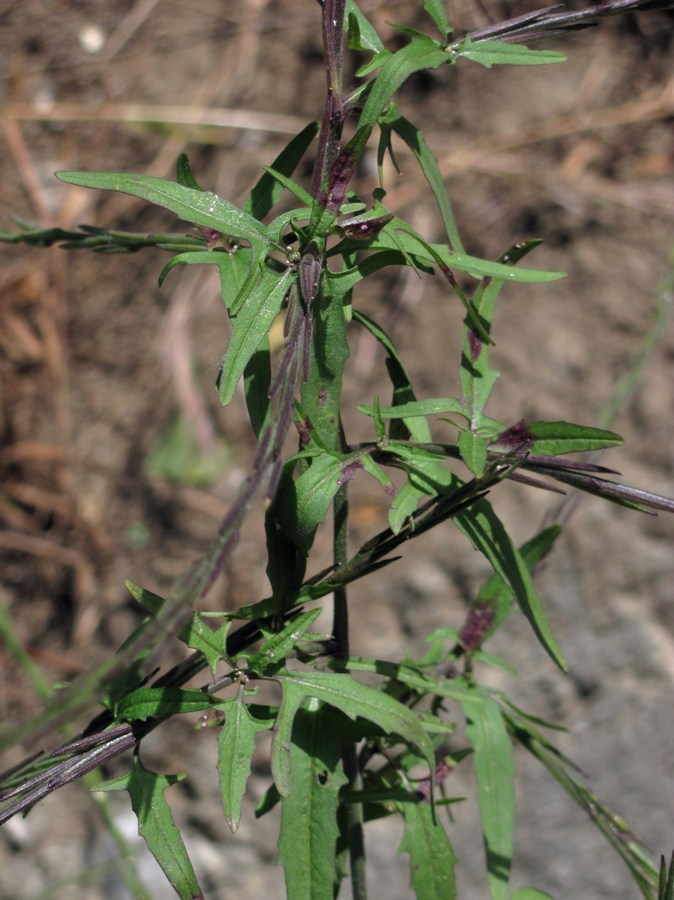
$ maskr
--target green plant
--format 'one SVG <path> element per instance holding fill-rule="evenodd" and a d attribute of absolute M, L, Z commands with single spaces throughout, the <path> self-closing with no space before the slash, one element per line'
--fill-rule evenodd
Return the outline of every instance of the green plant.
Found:
<path fill-rule="evenodd" d="M 561 276 L 519 266 L 537 242 L 513 246 L 495 262 L 467 255 L 433 156 L 419 130 L 401 115 L 392 98 L 408 75 L 467 59 L 484 65 L 557 63 L 561 54 L 527 49 L 509 40 L 583 22 L 583 14 L 540 13 L 454 41 L 441 2 L 423 3 L 441 37 L 414 32 L 400 51 L 388 51 L 355 3 L 324 0 L 322 17 L 328 89 L 321 126 L 311 124 L 293 140 L 254 187 L 243 210 L 201 188 L 184 156 L 174 183 L 139 175 L 60 173 L 68 183 L 129 193 L 162 206 L 197 227 L 197 235 L 143 235 L 93 230 L 7 233 L 4 240 L 105 249 L 137 249 L 148 244 L 172 253 L 159 281 L 178 265 L 217 265 L 233 329 L 218 381 L 220 400 L 228 404 L 241 377 L 258 446 L 249 474 L 209 550 L 163 599 L 132 583 L 128 588 L 150 616 L 110 662 L 47 713 L 56 721 L 65 719 L 102 685 L 104 710 L 80 738 L 61 747 L 60 761 L 42 760 L 43 774 L 18 770 L 8 781 L 6 817 L 125 750 L 135 749 L 131 771 L 102 787 L 128 790 L 144 836 L 180 896 L 198 896 L 199 888 L 162 793 L 180 777 L 153 774 L 142 765 L 138 748 L 143 737 L 173 714 L 205 711 L 219 731 L 221 792 L 226 818 L 236 831 L 257 733 L 271 730 L 273 783 L 259 812 L 282 804 L 279 850 L 290 897 L 332 897 L 349 857 L 354 896 L 365 896 L 364 823 L 378 817 L 400 813 L 404 823 L 403 850 L 410 855 L 413 889 L 422 898 L 454 894 L 454 857 L 446 826 L 444 780 L 466 758 L 475 766 L 492 897 L 507 897 L 513 826 L 513 741 L 534 754 L 593 819 L 623 858 L 645 896 L 653 895 L 657 872 L 630 835 L 584 786 L 538 721 L 480 682 L 481 667 L 497 663 L 482 647 L 517 605 L 555 664 L 566 667 L 530 574 L 561 533 L 554 524 L 517 550 L 486 495 L 506 477 L 543 488 L 553 479 L 632 508 L 674 509 L 671 501 L 609 481 L 610 469 L 586 462 L 559 460 L 566 453 L 603 449 L 621 443 L 613 432 L 561 422 L 504 423 L 485 414 L 496 375 L 489 362 L 492 318 L 500 290 L 506 282 L 553 282 Z M 388 565 L 399 546 L 450 520 L 486 558 L 495 572 L 475 597 L 462 626 L 430 633 L 428 653 L 415 660 L 353 659 L 349 651 L 347 585 Z M 440 273 L 465 309 L 464 329 L 456 348 L 463 396 L 420 401 L 391 339 L 356 303 L 361 280 L 387 266 L 409 266 L 420 274 Z M 349 191 L 351 178 L 375 128 L 380 166 L 395 137 L 409 145 L 437 199 L 447 242 L 432 245 L 386 207 L 384 186 L 375 187 L 367 203 Z M 265 526 L 270 597 L 228 615 L 216 630 L 198 610 L 199 602 L 234 551 L 240 526 L 259 496 L 269 500 Z M 372 422 L 372 439 L 354 445 L 342 431 L 342 375 L 348 354 L 347 323 L 373 334 L 386 353 L 393 400 L 386 406 L 376 397 L 358 407 Z M 349 484 L 362 469 L 391 497 L 389 527 L 351 554 L 347 542 Z M 188 662 L 147 683 L 156 651 L 172 630 L 195 652 Z M 307 576 L 309 552 L 332 507 L 334 560 L 329 569 Z M 358 74 L 361 85 L 349 94 L 342 86 L 342 51 L 345 26 L 351 51 L 369 54 Z M 292 177 L 318 134 L 318 149 L 310 191 Z M 285 315 L 285 348 L 273 367 L 267 335 L 278 314 Z M 313 632 L 320 598 L 333 595 L 333 625 L 328 635 Z M 449 415 L 457 436 L 450 442 L 434 437 L 428 417 Z M 255 703 L 256 689 L 271 681 L 283 692 L 280 706 Z M 464 716 L 466 748 L 449 754 L 446 739 Z M 202 690 L 182 686 L 205 667 L 214 676 Z M 286 460 L 282 450 L 294 425 L 299 435 L 299 451 Z M 301 205 L 269 219 L 286 191 Z M 354 136 L 344 142 L 341 131 L 350 118 Z"/>

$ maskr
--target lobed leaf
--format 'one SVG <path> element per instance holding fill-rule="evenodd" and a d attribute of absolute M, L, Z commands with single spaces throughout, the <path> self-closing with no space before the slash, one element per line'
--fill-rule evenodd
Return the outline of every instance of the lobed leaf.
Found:
<path fill-rule="evenodd" d="M 362 717 L 376 724 L 388 735 L 396 735 L 413 745 L 421 752 L 432 771 L 434 760 L 433 748 L 416 713 L 389 695 L 376 688 L 362 684 L 347 674 L 339 673 L 304 672 L 284 672 L 276 676 L 283 690 L 283 702 L 278 716 L 272 747 L 272 773 L 280 794 L 286 797 L 290 789 L 291 767 L 290 753 L 292 726 L 295 715 L 307 698 L 314 698 L 340 710 L 351 719 Z"/>
<path fill-rule="evenodd" d="M 142 764 L 139 757 L 135 754 L 131 773 L 96 786 L 96 790 L 107 791 L 128 790 L 133 810 L 138 820 L 138 832 L 145 841 L 149 850 L 157 861 L 171 885 L 182 900 L 203 900 L 203 896 L 180 833 L 173 820 L 172 813 L 164 795 L 167 788 L 182 780 L 185 775 L 164 775 L 147 770 Z"/>
<path fill-rule="evenodd" d="M 244 694 L 241 689 L 236 698 L 221 706 L 225 713 L 225 722 L 218 739 L 218 767 L 221 799 L 225 813 L 226 820 L 233 833 L 237 832 L 240 822 L 243 796 L 251 768 L 251 762 L 255 747 L 255 735 L 261 731 L 268 730 L 271 724 L 267 721 L 259 721 L 251 715 L 244 701 Z"/>
<path fill-rule="evenodd" d="M 453 900 L 458 896 L 454 870 L 457 858 L 443 825 L 434 817 L 430 804 L 424 802 L 408 803 L 399 802 L 397 806 L 402 815 L 404 826 L 403 837 L 398 851 L 409 854 L 411 886 L 418 900 Z"/>
<path fill-rule="evenodd" d="M 313 708 L 300 710 L 295 717 L 293 729 L 293 740 L 290 752 L 291 790 L 283 797 L 279 841 L 279 862 L 284 867 L 287 896 L 312 900 L 332 900 L 335 877 L 335 854 L 339 830 L 337 816 L 339 805 L 339 790 L 348 781 L 341 768 L 343 737 L 339 730 L 325 723 L 321 707 L 317 705 Z"/>

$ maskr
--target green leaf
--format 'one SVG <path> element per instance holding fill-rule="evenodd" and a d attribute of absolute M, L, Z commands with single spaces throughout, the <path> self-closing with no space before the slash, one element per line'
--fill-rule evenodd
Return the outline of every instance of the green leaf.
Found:
<path fill-rule="evenodd" d="M 403 838 L 398 851 L 408 853 L 410 862 L 410 883 L 418 900 L 455 900 L 457 893 L 454 871 L 457 858 L 444 828 L 438 819 L 434 821 L 431 806 L 425 802 L 396 804 L 403 817 L 404 827 Z"/>
<path fill-rule="evenodd" d="M 265 335 L 244 369 L 244 389 L 247 407 L 251 425 L 257 437 L 259 438 L 265 425 L 269 422 L 270 414 L 271 359 L 269 336 Z"/>
<path fill-rule="evenodd" d="M 351 454 L 338 456 L 325 452 L 313 458 L 310 464 L 300 476 L 283 487 L 278 496 L 278 517 L 286 534 L 290 537 L 299 550 L 306 554 L 312 546 L 316 530 L 324 520 L 334 496 L 342 484 L 351 477 L 356 468 L 363 467 L 359 461 L 362 451 L 357 451 Z"/>
<path fill-rule="evenodd" d="M 162 775 L 144 768 L 139 757 L 135 755 L 131 772 L 124 776 L 96 786 L 96 790 L 108 791 L 127 790 L 131 800 L 132 808 L 138 820 L 138 830 L 175 891 L 182 900 L 193 900 L 204 896 L 199 886 L 180 833 L 173 820 L 171 810 L 164 796 L 165 789 L 184 779 L 184 775 Z"/>
<path fill-rule="evenodd" d="M 252 190 L 244 206 L 244 211 L 251 214 L 256 220 L 261 221 L 279 201 L 282 193 L 282 186 L 275 177 L 266 172 L 258 181 Z M 318 122 L 311 122 L 304 129 L 291 139 L 289 143 L 273 161 L 271 167 L 275 172 L 287 176 L 291 176 L 318 132 Z"/>
<path fill-rule="evenodd" d="M 290 621 L 280 632 L 274 634 L 262 644 L 255 654 L 251 655 L 247 662 L 246 671 L 262 675 L 272 667 L 277 665 L 284 660 L 322 612 L 321 607 L 303 613 Z"/>
<path fill-rule="evenodd" d="M 455 413 L 467 419 L 466 406 L 456 398 L 439 398 L 437 399 L 417 400 L 388 407 L 379 407 L 379 415 L 385 419 L 404 419 L 446 413 Z M 364 404 L 358 404 L 358 410 L 368 416 L 374 416 L 374 407 Z"/>
<path fill-rule="evenodd" d="M 251 768 L 251 762 L 255 747 L 255 736 L 258 732 L 268 730 L 271 724 L 267 721 L 259 721 L 251 715 L 244 701 L 244 691 L 240 690 L 238 696 L 221 707 L 225 713 L 225 724 L 221 730 L 218 742 L 218 767 L 221 798 L 227 823 L 234 834 L 238 829 L 241 816 L 242 800 Z"/>
<path fill-rule="evenodd" d="M 489 442 L 487 438 L 479 436 L 475 432 L 465 430 L 460 433 L 458 440 L 458 447 L 463 461 L 470 471 L 478 477 L 484 474 L 487 458 L 487 450 Z"/>
<path fill-rule="evenodd" d="M 425 36 L 416 36 L 407 45 L 387 58 L 371 89 L 358 122 L 358 128 L 368 127 L 373 128 L 389 102 L 408 77 L 417 71 L 435 69 L 442 65 L 452 61 L 452 55 L 441 49 L 436 42 Z"/>
<path fill-rule="evenodd" d="M 284 867 L 287 897 L 311 900 L 332 900 L 335 875 L 335 856 L 338 831 L 337 813 L 339 805 L 339 790 L 348 781 L 342 770 L 340 759 L 343 747 L 343 738 L 339 731 L 326 725 L 321 707 L 315 703 L 313 708 L 299 711 L 295 717 L 290 758 L 291 783 L 289 793 L 283 798 L 279 842 L 279 862 Z"/>
<path fill-rule="evenodd" d="M 312 429 L 328 449 L 337 452 L 342 450 L 340 423 L 341 394 L 344 368 L 350 353 L 346 334 L 345 305 L 351 291 L 342 280 L 324 277 L 321 283 L 321 289 L 313 304 L 313 331 L 311 344 L 309 374 L 306 382 L 302 389 L 302 412 L 310 420 Z"/>
<path fill-rule="evenodd" d="M 506 900 L 507 896 L 513 845 L 514 803 L 514 767 L 511 742 L 499 706 L 487 696 L 475 691 L 473 700 L 462 702 L 466 717 L 466 733 L 474 749 L 472 759 L 478 787 L 478 803 L 482 825 L 491 900 Z"/>
<path fill-rule="evenodd" d="M 424 175 L 436 199 L 450 247 L 453 252 L 465 254 L 449 199 L 437 161 L 428 146 L 422 132 L 405 118 L 397 113 L 397 109 L 392 103 L 392 108 L 387 114 L 385 121 L 381 125 L 384 138 L 388 130 L 394 130 L 405 142 L 415 156 Z"/>
<path fill-rule="evenodd" d="M 186 153 L 181 153 L 178 158 L 177 163 L 177 170 L 176 177 L 179 184 L 194 190 L 203 191 L 204 189 L 198 182 L 193 174 L 189 160 Z"/>
<path fill-rule="evenodd" d="M 482 646 L 498 629 L 511 612 L 514 604 L 514 595 L 511 585 L 499 574 L 494 574 L 481 587 L 470 605 L 465 623 L 459 635 L 464 645 L 474 644 L 470 637 L 473 629 L 479 628 L 480 633 L 478 646 Z M 529 571 L 533 572 L 535 567 L 547 554 L 561 533 L 560 526 L 549 526 L 519 548 L 519 555 Z"/>
<path fill-rule="evenodd" d="M 433 20 L 441 35 L 445 40 L 452 31 L 451 24 L 450 26 L 442 0 L 424 0 L 424 8 Z"/>
<path fill-rule="evenodd" d="M 473 327 L 473 317 L 466 316 L 463 325 L 463 334 L 459 375 L 463 393 L 463 401 L 469 416 L 470 429 L 473 434 L 481 432 L 480 437 L 484 437 L 485 428 L 492 435 L 492 422 L 483 414 L 499 373 L 490 367 L 488 345 L 480 340 Z M 490 278 L 479 285 L 473 296 L 473 304 L 476 315 L 485 330 L 489 335 L 495 309 L 496 301 L 505 282 L 502 278 Z M 511 269 L 541 242 L 529 241 L 510 248 L 498 259 L 498 264 Z"/>
<path fill-rule="evenodd" d="M 396 219 L 380 231 L 369 246 L 372 250 L 401 249 L 412 256 L 426 261 L 431 264 L 436 264 L 436 254 L 442 262 L 453 270 L 460 271 L 477 278 L 487 277 L 508 282 L 527 283 L 550 283 L 566 277 L 565 273 L 528 269 L 503 263 L 480 259 L 466 254 L 453 252 L 444 244 L 425 242 L 426 247 L 410 234 L 399 231 L 394 235 L 394 231 L 399 228 L 400 220 Z"/>
<path fill-rule="evenodd" d="M 201 690 L 163 687 L 159 688 L 143 687 L 133 691 L 119 700 L 114 710 L 116 717 L 125 720 L 145 720 L 156 717 L 167 717 L 177 714 L 196 712 L 211 708 L 219 703 L 218 699 Z"/>
<path fill-rule="evenodd" d="M 392 341 L 385 331 L 374 320 L 354 309 L 353 318 L 369 331 L 387 352 L 386 366 L 389 377 L 393 386 L 393 406 L 388 409 L 396 409 L 408 403 L 413 404 L 417 402 L 410 378 L 398 353 Z M 402 434 L 396 433 L 392 427 L 389 434 L 390 438 L 403 439 L 408 436 L 419 442 L 432 440 L 428 423 L 421 418 L 410 417 L 403 419 L 405 430 Z"/>
<path fill-rule="evenodd" d="M 286 797 L 290 788 L 291 768 L 290 752 L 293 717 L 307 698 L 315 698 L 340 710 L 351 719 L 362 717 L 378 725 L 386 734 L 397 735 L 419 749 L 432 771 L 434 761 L 433 748 L 416 714 L 391 696 L 357 681 L 347 674 L 338 673 L 300 672 L 285 672 L 276 676 L 283 690 L 283 701 L 278 717 L 272 747 L 272 773 L 280 794 Z"/>
<path fill-rule="evenodd" d="M 230 202 L 210 192 L 206 192 L 152 176 L 118 173 L 61 172 L 55 174 L 62 181 L 83 187 L 117 191 L 141 198 L 171 211 L 184 221 L 211 228 L 222 233 L 248 240 L 252 243 L 269 243 L 265 226 Z"/>
<path fill-rule="evenodd" d="M 291 193 L 302 203 L 306 206 L 311 207 L 314 201 L 310 193 L 292 179 L 271 167 L 263 166 L 264 171 L 266 172 L 283 187 Z"/>
<path fill-rule="evenodd" d="M 354 0 L 347 0 L 346 9 L 345 24 L 348 36 L 348 45 L 350 49 L 356 50 L 369 51 L 375 54 L 382 53 L 385 49 L 376 30 L 358 7 Z"/>
<path fill-rule="evenodd" d="M 578 425 L 562 421 L 556 422 L 535 422 L 527 424 L 527 430 L 533 438 L 534 442 L 531 450 L 537 454 L 552 456 L 573 452 L 593 451 L 610 448 L 622 445 L 624 441 L 621 436 L 613 432 L 597 428 Z"/>
<path fill-rule="evenodd" d="M 522 611 L 529 621 L 540 643 L 553 660 L 564 672 L 568 669 L 562 653 L 554 637 L 546 614 L 533 583 L 530 572 L 489 502 L 483 499 L 474 503 L 467 509 L 455 515 L 452 519 L 474 546 L 478 550 L 489 560 L 495 572 L 509 584 Z"/>
<path fill-rule="evenodd" d="M 202 652 L 206 658 L 213 674 L 218 662 L 226 656 L 226 637 L 232 622 L 228 622 L 215 632 L 195 613 L 190 621 L 179 629 L 177 633 L 178 638 L 191 648 Z M 133 597 L 154 617 L 158 616 L 167 601 L 158 595 L 127 580 L 124 584 Z"/>
<path fill-rule="evenodd" d="M 457 45 L 452 48 L 457 57 L 463 57 L 475 61 L 488 68 L 495 64 L 528 65 L 535 65 L 556 63 L 565 61 L 565 55 L 559 52 L 544 50 L 532 50 L 524 45 L 508 43 L 497 41 L 472 41 L 468 35 Z"/>
<path fill-rule="evenodd" d="M 275 318 L 280 311 L 286 295 L 296 277 L 295 273 L 288 269 L 281 274 L 277 273 L 270 269 L 264 269 L 261 278 L 246 298 L 244 303 L 234 320 L 232 333 L 228 347 L 224 357 L 218 383 L 219 398 L 223 407 L 230 402 L 237 384 L 252 357 L 269 331 Z"/>

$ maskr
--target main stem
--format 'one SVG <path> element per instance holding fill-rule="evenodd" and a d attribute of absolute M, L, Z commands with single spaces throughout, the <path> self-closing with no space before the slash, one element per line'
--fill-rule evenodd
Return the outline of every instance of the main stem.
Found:
<path fill-rule="evenodd" d="M 318 153 L 312 183 L 312 195 L 317 202 L 323 204 L 327 203 L 330 170 L 340 154 L 344 115 L 344 103 L 342 83 L 345 0 L 322 0 L 322 25 L 327 87 L 319 137 Z M 340 806 L 340 826 L 348 844 L 349 852 L 353 900 L 367 900 L 366 871 L 362 805 L 347 803 Z M 348 487 L 344 483 L 334 497 L 333 558 L 335 566 L 344 565 L 348 558 Z M 341 586 L 334 591 L 333 630 L 337 659 L 347 659 L 349 655 L 349 624 L 346 586 Z M 352 741 L 345 744 L 343 755 L 343 767 L 351 789 L 356 788 L 359 776 L 356 746 Z M 342 440 L 340 422 L 336 420 L 335 445 L 341 448 Z"/>

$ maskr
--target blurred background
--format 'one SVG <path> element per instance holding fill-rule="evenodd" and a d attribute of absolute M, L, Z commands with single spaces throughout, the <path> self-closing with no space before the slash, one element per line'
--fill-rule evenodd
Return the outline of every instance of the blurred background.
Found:
<path fill-rule="evenodd" d="M 40 714 L 41 700 L 33 676 L 8 650 L 7 636 L 21 644 L 48 684 L 70 680 L 108 656 L 140 619 L 123 583 L 128 578 L 161 594 L 208 543 L 246 470 L 254 444 L 241 393 L 222 411 L 213 385 L 229 334 L 215 270 L 184 267 L 156 286 L 165 257 L 158 249 L 120 256 L 0 244 L 0 605 L 10 617 L 0 649 L 0 719 L 17 724 Z M 507 286 L 496 314 L 493 355 L 501 374 L 488 412 L 505 422 L 540 418 L 610 424 L 627 442 L 601 461 L 621 471 L 628 483 L 674 495 L 674 332 L 668 313 L 671 302 L 674 176 L 672 12 L 629 14 L 545 44 L 569 56 L 562 66 L 487 71 L 470 62 L 410 79 L 399 96 L 403 112 L 423 129 L 445 176 L 467 252 L 493 259 L 515 241 L 543 237 L 530 265 L 570 273 L 555 285 Z M 0 5 L 1 229 L 12 229 L 12 217 L 42 228 L 87 225 L 136 231 L 181 231 L 174 217 L 131 198 L 65 186 L 52 175 L 58 169 L 142 172 L 172 178 L 178 153 L 187 152 L 199 183 L 237 203 L 293 134 L 321 113 L 324 83 L 318 6 L 308 0 L 204 0 L 194 8 L 173 0 L 7 0 Z M 518 614 L 489 646 L 517 666 L 518 676 L 497 676 L 521 705 L 570 729 L 558 742 L 578 763 L 594 790 L 657 855 L 673 849 L 673 523 L 587 499 L 569 505 L 569 527 L 538 582 L 571 669 L 568 678 L 555 671 Z M 269 782 L 265 748 L 261 746 L 250 785 L 249 812 L 236 836 L 229 834 L 219 806 L 214 730 L 195 732 L 187 719 L 159 729 L 142 747 L 147 766 L 190 776 L 169 794 L 207 896 L 243 899 L 282 895 L 282 870 L 275 865 L 275 818 L 254 819 L 251 810 Z M 398 658 L 421 649 L 429 629 L 460 626 L 465 605 L 487 573 L 482 561 L 448 525 L 408 546 L 404 560 L 353 589 L 354 654 Z M 0 897 L 125 897 L 114 849 L 85 787 L 73 784 L 0 831 Z M 518 752 L 518 809 L 513 886 L 533 884 L 558 899 L 638 896 L 619 859 L 537 763 Z M 422 398 L 456 393 L 461 308 L 434 279 L 390 270 L 358 301 L 391 332 Z M 208 597 L 212 609 L 231 609 L 267 594 L 260 557 L 258 509 L 229 568 Z M 346 386 L 348 439 L 368 439 L 370 425 L 354 407 L 387 394 L 378 347 L 354 331 Z M 368 834 L 372 897 L 411 898 L 397 824 L 379 821 Z M 442 239 L 434 203 L 411 157 L 398 150 L 403 177 L 389 173 L 387 205 L 430 239 Z M 461 899 L 486 897 L 480 833 L 473 802 L 453 807 Z M 529 538 L 560 500 L 521 485 L 503 484 L 491 498 L 517 541 Z M 353 547 L 385 526 L 388 497 L 366 481 L 353 483 Z M 403 43 L 390 21 L 431 30 L 418 2 L 362 0 L 388 47 Z M 458 33 L 535 8 L 531 3 L 455 0 L 446 6 Z M 135 824 L 123 796 L 113 795 L 112 813 L 136 850 L 152 898 L 173 896 L 133 837 Z M 374 165 L 364 165 L 355 187 L 366 199 L 376 185 Z M 471 796 L 470 777 L 458 771 L 449 792 Z"/>

